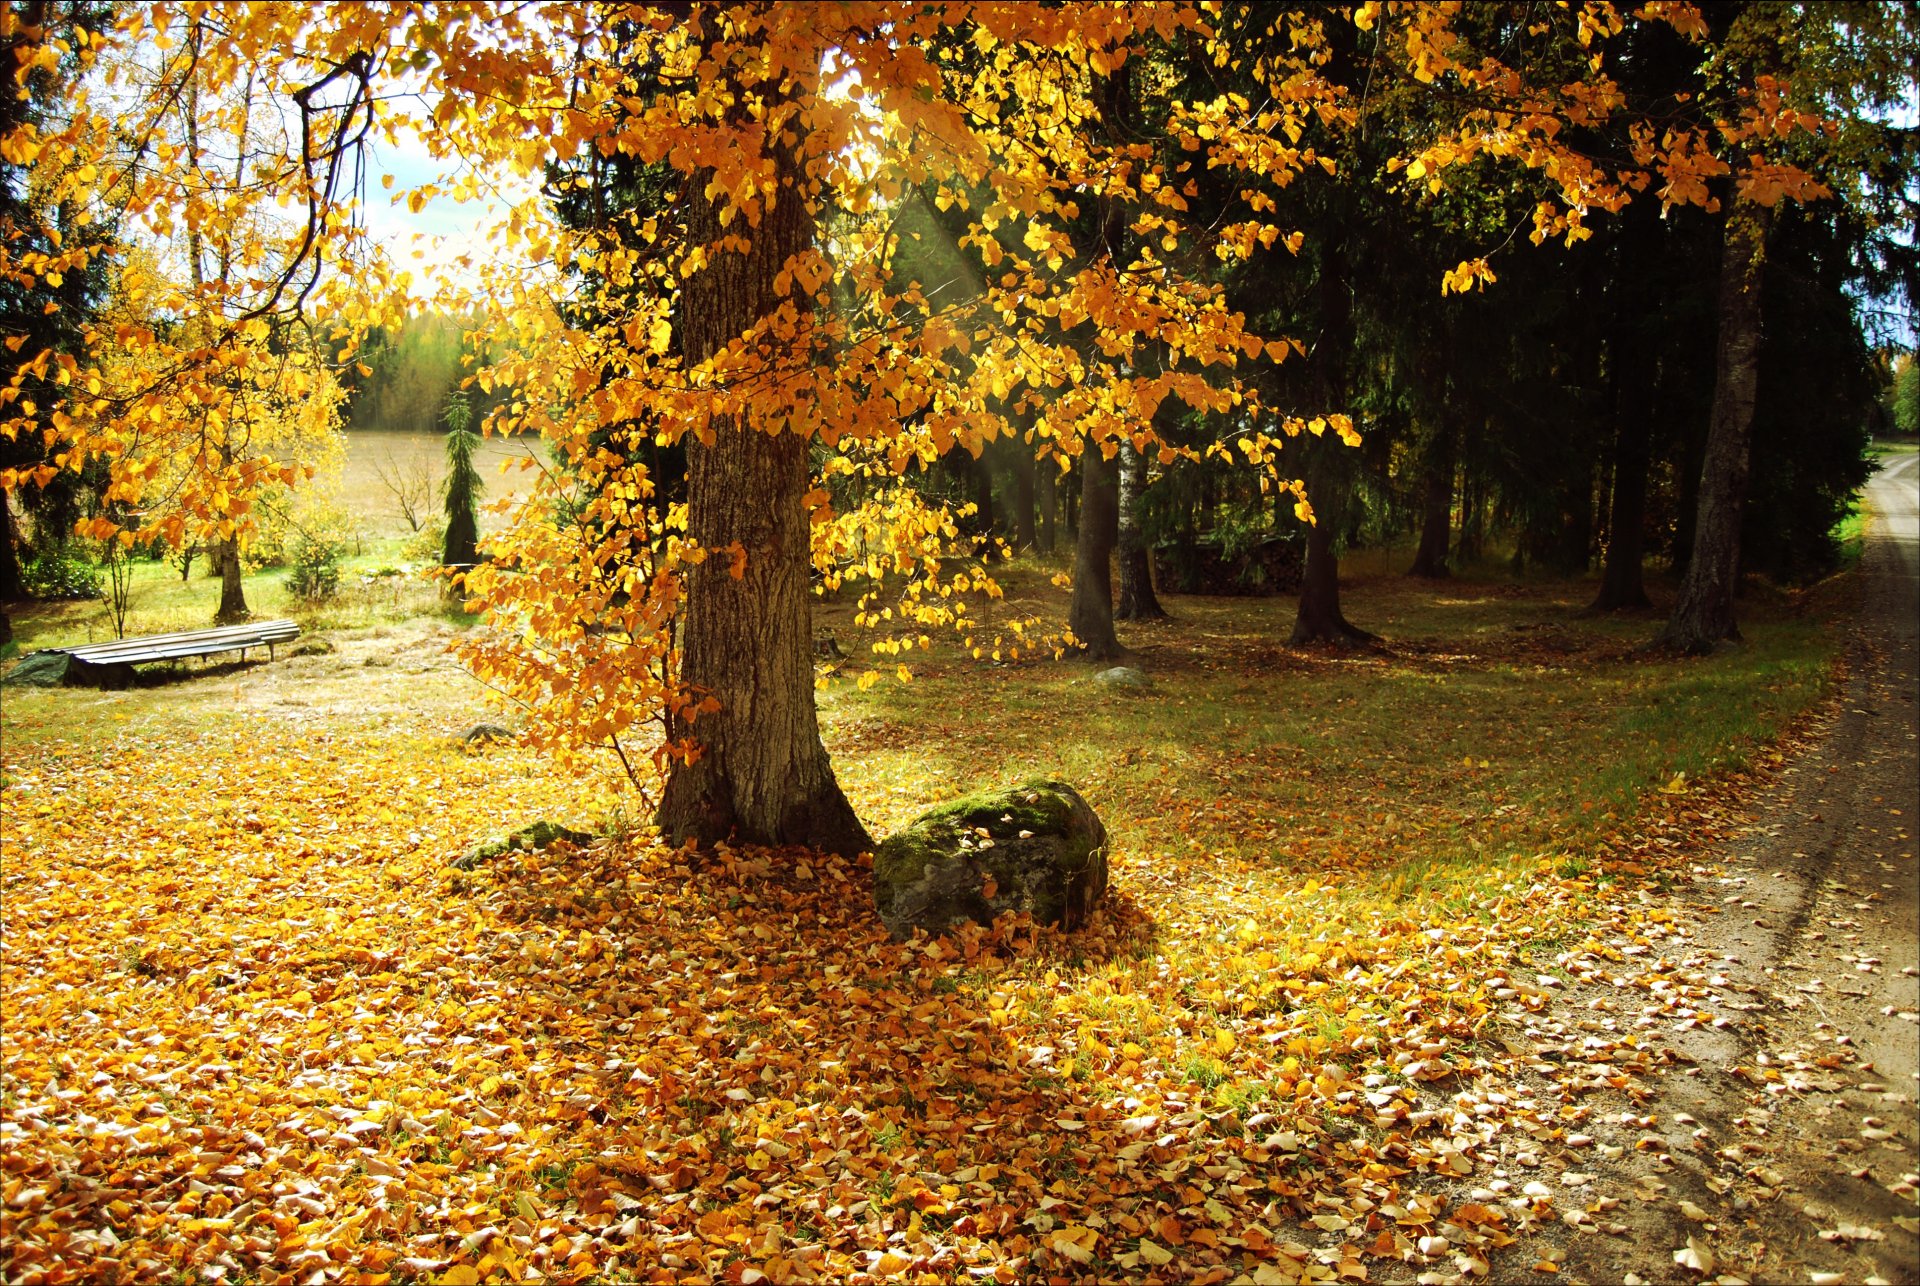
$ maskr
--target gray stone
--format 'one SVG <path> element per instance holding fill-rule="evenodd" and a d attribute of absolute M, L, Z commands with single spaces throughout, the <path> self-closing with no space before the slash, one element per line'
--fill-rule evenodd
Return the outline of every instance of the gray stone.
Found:
<path fill-rule="evenodd" d="M 939 934 L 968 919 L 988 925 L 998 913 L 1026 911 L 1039 923 L 1060 925 L 1070 930 L 1082 926 L 1107 887 L 1107 833 L 1087 802 L 1069 784 L 1038 778 L 1014 787 L 971 796 L 929 811 L 878 846 L 873 858 L 876 906 L 892 936 L 905 939 L 916 928 Z"/>
<path fill-rule="evenodd" d="M 1147 691 L 1153 687 L 1151 679 L 1142 671 L 1129 667 L 1113 667 L 1095 674 L 1094 681 L 1107 688 L 1118 688 L 1136 691 Z"/>

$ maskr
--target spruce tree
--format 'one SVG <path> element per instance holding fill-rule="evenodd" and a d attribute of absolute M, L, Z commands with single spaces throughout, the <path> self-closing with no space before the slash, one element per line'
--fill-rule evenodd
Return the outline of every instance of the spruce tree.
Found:
<path fill-rule="evenodd" d="M 477 550 L 477 503 L 484 486 L 473 458 L 480 439 L 471 427 L 472 413 L 463 394 L 457 390 L 449 394 L 442 420 L 447 425 L 446 456 L 448 469 L 445 487 L 445 512 L 447 520 L 443 544 L 443 565 L 466 569 L 479 561 Z"/>

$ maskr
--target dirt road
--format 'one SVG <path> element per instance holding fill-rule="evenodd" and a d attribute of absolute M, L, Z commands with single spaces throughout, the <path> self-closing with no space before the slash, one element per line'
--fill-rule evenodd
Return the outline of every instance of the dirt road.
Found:
<path fill-rule="evenodd" d="M 1564 1279 L 1596 1282 L 1709 1281 L 1856 1283 L 1920 1281 L 1916 1095 L 1920 1095 L 1920 876 L 1914 834 L 1920 804 L 1920 511 L 1915 508 L 1920 466 L 1909 453 L 1890 461 L 1867 488 L 1873 516 L 1861 569 L 1857 632 L 1847 643 L 1849 678 L 1826 723 L 1752 805 L 1749 826 L 1725 851 L 1701 854 L 1693 887 L 1679 892 L 1704 913 L 1679 931 L 1656 966 L 1575 984 L 1563 998 L 1571 1029 L 1599 1028 L 1579 1014 L 1620 1012 L 1622 990 L 1661 1002 L 1638 1009 L 1655 1062 L 1669 1062 L 1651 1099 L 1596 1122 L 1587 1150 L 1565 1159 L 1587 1175 L 1560 1200 Z"/>

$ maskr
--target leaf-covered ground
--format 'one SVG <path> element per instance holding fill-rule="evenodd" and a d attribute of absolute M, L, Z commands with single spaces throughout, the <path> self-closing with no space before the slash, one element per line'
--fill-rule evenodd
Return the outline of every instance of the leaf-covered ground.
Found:
<path fill-rule="evenodd" d="M 1539 1152 L 1593 1146 L 1585 1121 L 1631 1113 L 1666 1060 L 1656 1029 L 1715 1021 L 1678 954 L 1691 852 L 1714 835 L 1736 784 L 1727 769 L 1816 698 L 1825 680 L 1819 625 L 1778 612 L 1737 656 L 1683 666 L 1628 654 L 1644 624 L 1579 624 L 1554 592 L 1377 587 L 1349 611 L 1401 640 L 1385 653 L 1342 659 L 1275 649 L 1284 604 L 1179 600 L 1179 623 L 1132 633 L 1157 687 L 1146 697 L 1093 689 L 1074 665 L 970 667 L 936 656 L 911 684 L 827 694 L 828 740 L 856 805 L 880 832 L 962 789 L 1047 770 L 1077 782 L 1114 830 L 1114 895 L 1093 929 L 1067 938 L 1011 921 L 942 942 L 890 943 L 872 911 L 866 866 L 791 852 L 672 853 L 634 835 L 451 871 L 446 859 L 536 817 L 609 823 L 599 783 L 561 779 L 521 751 L 453 742 L 472 697 L 436 661 L 438 640 L 343 640 L 341 652 L 229 677 L 124 695 L 9 694 L 6 731 L 0 1136 L 8 1280 L 724 1279 L 736 1282 L 1135 1276 L 1185 1281 L 1408 1280 L 1552 1272 L 1557 1238 L 1610 1220 L 1583 1207 L 1578 1185 L 1532 1179 Z M 1604 976 L 1632 1007 L 1569 1016 L 1561 993 Z"/>

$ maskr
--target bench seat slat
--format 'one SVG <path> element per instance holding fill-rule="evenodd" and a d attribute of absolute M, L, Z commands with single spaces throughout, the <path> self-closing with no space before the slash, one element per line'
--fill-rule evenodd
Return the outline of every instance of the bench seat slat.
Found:
<path fill-rule="evenodd" d="M 81 660 L 97 664 L 128 664 L 248 649 L 291 641 L 300 635 L 298 622 L 285 619 L 173 634 L 152 636 L 58 649 Z"/>
<path fill-rule="evenodd" d="M 218 639 L 175 641 L 161 639 L 130 641 L 112 645 L 93 645 L 61 649 L 81 659 L 93 661 L 106 661 L 149 652 L 164 652 L 169 654 L 190 655 L 201 652 L 214 652 L 274 644 L 295 639 L 297 634 L 271 634 Z"/>
<path fill-rule="evenodd" d="M 300 624 L 291 620 L 270 620 L 254 626 L 222 626 L 217 630 L 194 630 L 181 633 L 152 633 L 131 639 L 112 639 L 106 643 L 85 643 L 80 647 L 93 647 L 97 649 L 114 649 L 118 647 L 135 647 L 149 643 L 216 643 L 227 639 L 254 639 L 258 637 L 291 637 L 300 633 Z M 75 651 L 75 649 L 60 649 L 60 651 Z"/>

